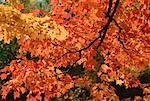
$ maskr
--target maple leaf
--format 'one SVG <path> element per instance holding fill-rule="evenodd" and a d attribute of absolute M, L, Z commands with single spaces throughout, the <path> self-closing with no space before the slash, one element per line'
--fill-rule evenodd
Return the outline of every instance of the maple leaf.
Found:
<path fill-rule="evenodd" d="M 6 86 L 3 86 L 2 84 L 2 90 L 1 88 L 2 92 L 2 98 L 5 99 L 6 99 L 6 97 L 10 90 L 11 89 Z"/>
<path fill-rule="evenodd" d="M 17 91 L 15 91 L 14 94 L 14 99 L 15 99 L 20 96 L 20 93 Z"/>
<path fill-rule="evenodd" d="M 0 72 L 5 72 L 9 71 L 9 67 L 7 66 L 4 67 L 4 68 L 0 70 Z"/>
<path fill-rule="evenodd" d="M 59 1 L 60 0 L 50 0 L 50 2 L 48 3 L 55 5 L 57 5 Z"/>
<path fill-rule="evenodd" d="M 125 81 L 120 80 L 116 80 L 116 84 L 121 86 L 124 82 Z"/>
<path fill-rule="evenodd" d="M 17 9 L 20 10 L 24 9 L 24 4 L 18 4 Z"/>
<path fill-rule="evenodd" d="M 26 89 L 24 87 L 20 87 L 20 90 L 23 95 L 26 91 Z"/>
<path fill-rule="evenodd" d="M 12 73 L 12 79 L 7 82 L 7 87 L 2 89 L 2 97 L 4 98 L 7 96 L 9 89 L 14 90 L 12 87 L 18 88 L 17 90 L 25 93 L 26 89 L 31 90 L 27 97 L 27 100 L 32 101 L 41 100 L 40 94 L 44 92 L 45 98 L 43 99 L 49 100 L 54 97 L 59 97 L 68 91 L 66 90 L 74 87 L 74 83 L 79 85 L 77 87 L 88 87 L 91 91 L 92 100 L 99 101 L 107 99 L 117 101 L 119 99 L 115 93 L 115 89 L 112 87 L 107 85 L 109 82 L 116 81 L 116 84 L 133 88 L 138 86 L 141 84 L 136 76 L 140 70 L 144 69 L 146 65 L 149 65 L 149 41 L 148 12 L 147 8 L 148 4 L 148 0 L 142 1 L 118 0 L 114 1 L 110 0 L 108 2 L 104 0 L 63 0 L 59 3 L 58 0 L 51 0 L 49 4 L 53 4 L 52 11 L 46 17 L 40 18 L 33 16 L 30 14 L 23 14 L 18 11 L 24 9 L 23 4 L 18 5 L 18 1 L 11 0 L 13 7 L 6 7 L 6 6 L 0 4 L 0 32 L 2 33 L 0 36 L 0 40 L 4 40 L 5 43 L 10 41 L 12 37 L 16 36 L 21 46 L 20 53 L 31 51 L 31 56 L 38 56 L 39 60 L 36 62 L 28 59 L 24 57 L 11 61 L 10 65 L 1 70 L 1 72 L 8 72 Z M 86 74 L 83 78 L 76 76 L 72 78 L 69 73 L 60 71 L 59 67 L 63 66 L 66 67 L 70 62 L 70 65 L 83 63 L 83 67 L 88 72 L 94 69 L 94 67 L 98 67 L 99 70 L 98 75 L 106 83 L 102 82 L 92 83 L 93 82 L 86 78 L 90 75 Z M 98 57 L 101 53 L 105 59 L 104 63 L 101 66 L 101 60 L 97 58 L 97 62 L 93 57 Z M 36 10 L 29 10 L 34 15 L 44 13 L 38 9 Z M 8 76 L 4 73 L 0 77 L 4 80 Z M 20 95 L 16 90 L 14 96 L 15 99 Z M 20 87 L 20 84 L 24 84 L 24 87 Z M 101 51 L 96 51 L 99 47 Z M 150 91 L 145 89 L 145 93 Z M 133 68 L 139 68 L 137 71 Z M 16 6 L 18 10 L 14 8 Z M 35 97 L 31 96 L 35 94 Z"/>
<path fill-rule="evenodd" d="M 31 13 L 34 15 L 36 15 L 40 13 L 41 11 L 37 9 L 38 10 L 30 10 L 30 14 Z"/>
<path fill-rule="evenodd" d="M 0 75 L 1 79 L 3 80 L 7 78 L 7 74 L 4 74 L 4 73 Z"/>
<path fill-rule="evenodd" d="M 142 93 L 146 94 L 150 93 L 150 87 L 148 88 L 144 88 L 144 92 Z"/>

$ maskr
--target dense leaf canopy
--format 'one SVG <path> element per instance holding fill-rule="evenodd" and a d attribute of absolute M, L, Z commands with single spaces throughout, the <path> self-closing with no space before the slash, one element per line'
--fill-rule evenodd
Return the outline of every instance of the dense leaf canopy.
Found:
<path fill-rule="evenodd" d="M 87 90 L 90 92 L 90 96 L 87 100 L 91 99 L 94 101 L 105 101 L 109 100 L 118 101 L 119 99 L 115 92 L 115 88 L 109 83 L 114 82 L 118 85 L 128 88 L 132 88 L 141 87 L 143 90 L 143 100 L 148 101 L 150 90 L 147 86 L 149 84 L 142 84 L 138 78 L 139 73 L 145 69 L 145 67 L 150 67 L 150 45 L 148 0 L 71 0 L 50 0 L 50 2 L 45 1 L 45 8 L 37 9 L 31 7 L 29 11 L 27 11 L 25 3 L 21 0 L 21 2 L 16 0 L 9 0 L 11 6 L 5 5 L 0 5 L 0 41 L 4 41 L 4 43 L 9 43 L 15 37 L 16 37 L 20 46 L 19 53 L 10 63 L 9 65 L 3 67 L 0 71 L 0 76 L 2 80 L 8 79 L 5 85 L 2 85 L 1 92 L 3 99 L 6 99 L 7 94 L 12 90 L 14 91 L 14 99 L 18 98 L 21 94 L 25 94 L 28 90 L 27 100 L 32 101 L 43 100 L 42 94 L 44 94 L 44 101 L 49 101 L 50 99 L 63 97 L 65 99 L 74 99 L 75 95 L 71 95 L 71 89 L 77 88 L 76 92 Z M 79 72 L 83 71 L 83 76 L 75 73 L 70 73 L 73 69 L 74 67 L 74 72 Z M 30 52 L 30 59 L 22 54 Z M 135 100 L 137 100 L 142 98 L 136 95 Z M 48 7 L 51 11 L 47 14 Z M 38 57 L 35 62 L 34 57 Z M 80 88 L 85 88 L 84 90 L 78 89 Z M 51 5 L 53 5 L 52 9 L 50 9 Z M 32 1 L 28 0 L 30 4 Z"/>

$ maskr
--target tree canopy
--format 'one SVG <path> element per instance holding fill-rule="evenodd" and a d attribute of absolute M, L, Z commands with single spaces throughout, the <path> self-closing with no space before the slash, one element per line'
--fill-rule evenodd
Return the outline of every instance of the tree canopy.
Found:
<path fill-rule="evenodd" d="M 113 82 L 118 86 L 123 86 L 127 88 L 134 88 L 141 87 L 143 90 L 143 98 L 146 101 L 149 99 L 150 88 L 148 88 L 149 83 L 142 84 L 138 77 L 141 72 L 150 66 L 150 48 L 149 11 L 148 0 L 71 0 L 55 0 L 45 1 L 45 8 L 33 8 L 27 9 L 26 2 L 22 2 L 25 0 L 9 0 L 10 5 L 0 5 L 0 41 L 2 41 L 8 45 L 15 36 L 20 46 L 17 56 L 12 60 L 9 65 L 4 66 L 0 71 L 0 76 L 2 80 L 6 80 L 5 84 L 1 84 L 2 86 L 1 90 L 2 98 L 5 99 L 9 92 L 13 90 L 14 99 L 19 98 L 21 94 L 27 93 L 27 100 L 38 101 L 42 100 L 47 101 L 57 98 L 60 100 L 65 99 L 75 99 L 76 97 L 70 92 L 83 92 L 77 96 L 79 97 L 88 96 L 86 100 L 100 101 L 104 100 L 105 101 L 109 100 L 118 101 L 119 98 L 115 91 L 115 87 L 110 84 Z M 142 98 L 138 95 L 133 98 L 137 101 Z M 89 94 L 82 95 L 89 90 Z M 49 13 L 47 9 L 50 9 Z M 26 1 L 32 2 L 30 0 Z"/>

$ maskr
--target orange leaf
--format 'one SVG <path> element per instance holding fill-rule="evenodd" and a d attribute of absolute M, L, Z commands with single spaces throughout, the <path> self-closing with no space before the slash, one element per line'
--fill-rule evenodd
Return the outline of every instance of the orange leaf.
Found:
<path fill-rule="evenodd" d="M 22 93 L 23 95 L 26 91 L 26 89 L 24 87 L 21 87 L 20 90 Z"/>
<path fill-rule="evenodd" d="M 58 4 L 58 0 L 50 0 L 50 4 L 57 5 Z"/>
<path fill-rule="evenodd" d="M 34 15 L 38 14 L 42 11 L 40 10 L 30 10 L 30 14 L 31 13 Z"/>
<path fill-rule="evenodd" d="M 39 94 L 38 94 L 34 97 L 38 100 L 41 101 L 42 99 L 41 95 Z"/>
<path fill-rule="evenodd" d="M 1 74 L 0 76 L 2 80 L 6 79 L 7 78 L 7 74 Z"/>
<path fill-rule="evenodd" d="M 14 91 L 14 99 L 15 99 L 20 96 L 20 94 L 17 90 L 15 93 Z"/>
<path fill-rule="evenodd" d="M 79 64 L 80 64 L 86 61 L 88 59 L 84 58 L 82 58 L 78 61 L 76 62 Z"/>
<path fill-rule="evenodd" d="M 0 72 L 7 72 L 9 69 L 8 65 L 7 67 L 6 65 L 4 68 L 0 70 Z"/>
<path fill-rule="evenodd" d="M 74 83 L 68 83 L 70 84 L 66 84 L 65 87 L 66 89 L 70 89 L 70 88 L 74 87 Z"/>
<path fill-rule="evenodd" d="M 18 4 L 18 7 L 17 7 L 19 10 L 24 9 L 24 4 Z"/>
<path fill-rule="evenodd" d="M 2 94 L 2 99 L 6 99 L 6 97 L 9 92 L 9 88 L 6 86 L 2 86 L 1 92 L 2 90 L 1 96 Z"/>

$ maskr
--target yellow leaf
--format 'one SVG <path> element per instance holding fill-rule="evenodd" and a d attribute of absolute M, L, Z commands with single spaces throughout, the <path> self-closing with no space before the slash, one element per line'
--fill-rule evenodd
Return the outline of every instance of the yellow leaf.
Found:
<path fill-rule="evenodd" d="M 124 82 L 125 81 L 120 80 L 116 80 L 116 84 L 121 86 Z"/>

